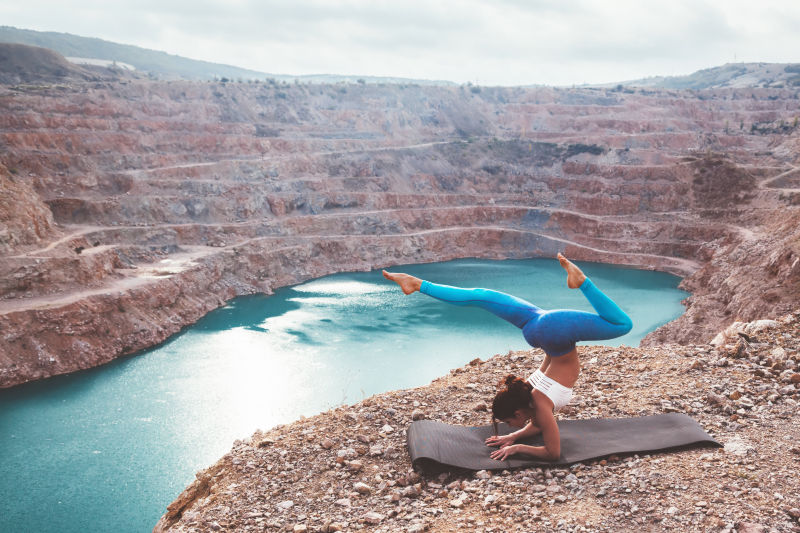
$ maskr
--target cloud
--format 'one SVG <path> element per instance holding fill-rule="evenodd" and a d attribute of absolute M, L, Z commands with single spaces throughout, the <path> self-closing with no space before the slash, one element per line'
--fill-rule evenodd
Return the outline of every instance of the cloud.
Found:
<path fill-rule="evenodd" d="M 794 54 L 800 47 L 800 2 L 727 0 L 674 0 L 667 2 L 572 0 L 406 0 L 402 2 L 383 0 L 181 0 L 171 1 L 141 0 L 49 2 L 31 0 L 0 5 L 0 21 L 17 27 L 73 33 L 156 49 L 197 59 L 226 63 L 266 72 L 289 74 L 333 73 L 413 77 L 498 84 L 565 84 L 622 80 L 655 75 L 683 74 L 735 60 L 788 62 L 799 60 Z"/>

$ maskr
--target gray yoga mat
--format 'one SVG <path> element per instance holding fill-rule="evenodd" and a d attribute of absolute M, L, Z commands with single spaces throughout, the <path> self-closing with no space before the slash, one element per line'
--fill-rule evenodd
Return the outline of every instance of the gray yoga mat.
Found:
<path fill-rule="evenodd" d="M 683 414 L 672 413 L 640 417 L 605 419 L 566 420 L 558 422 L 561 438 L 561 458 L 557 461 L 547 461 L 531 458 L 513 457 L 504 461 L 490 459 L 490 452 L 498 448 L 486 446 L 485 439 L 495 433 L 491 425 L 476 427 L 449 425 L 441 422 L 424 420 L 412 422 L 407 432 L 408 449 L 414 466 L 424 470 L 443 470 L 448 466 L 476 470 L 496 470 L 535 465 L 565 465 L 616 454 L 646 453 L 696 445 L 722 446 L 703 430 L 697 422 Z M 533 445 L 542 445 L 541 435 L 518 442 Z M 505 434 L 513 430 L 508 425 L 499 424 L 499 434 Z"/>

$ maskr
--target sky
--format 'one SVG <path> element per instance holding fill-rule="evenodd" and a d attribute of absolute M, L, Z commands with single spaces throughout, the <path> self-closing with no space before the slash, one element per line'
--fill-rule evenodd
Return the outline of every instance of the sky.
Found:
<path fill-rule="evenodd" d="M 616 82 L 655 76 L 681 75 L 731 62 L 800 62 L 800 0 L 271 0 L 73 0 L 67 1 L 1 0 L 0 24 L 24 29 L 61 32 L 139 46 L 190 58 L 228 64 L 273 74 L 328 74 L 402 77 L 490 85 L 572 85 Z"/>

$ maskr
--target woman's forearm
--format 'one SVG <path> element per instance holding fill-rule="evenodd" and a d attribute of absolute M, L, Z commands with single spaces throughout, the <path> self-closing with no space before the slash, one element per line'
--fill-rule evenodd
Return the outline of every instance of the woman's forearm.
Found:
<path fill-rule="evenodd" d="M 520 453 L 531 456 L 537 458 L 552 461 L 559 459 L 560 455 L 556 455 L 550 451 L 544 446 L 517 445 L 518 454 Z"/>
<path fill-rule="evenodd" d="M 549 367 L 550 366 L 551 358 L 549 355 L 545 354 L 545 356 L 539 368 L 539 370 L 543 373 L 545 373 Z"/>
<path fill-rule="evenodd" d="M 530 421 L 521 429 L 511 434 L 513 435 L 515 441 L 524 438 L 532 436 L 540 433 L 540 429 Z"/>

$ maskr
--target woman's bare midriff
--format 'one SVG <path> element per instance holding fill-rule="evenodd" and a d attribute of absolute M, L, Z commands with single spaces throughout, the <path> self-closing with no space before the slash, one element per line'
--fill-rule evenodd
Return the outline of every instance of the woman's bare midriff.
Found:
<path fill-rule="evenodd" d="M 580 363 L 577 348 L 576 348 L 564 355 L 556 357 L 551 356 L 548 367 L 544 370 L 544 374 L 548 377 L 556 381 L 565 387 L 572 388 L 576 382 L 580 372 Z"/>

